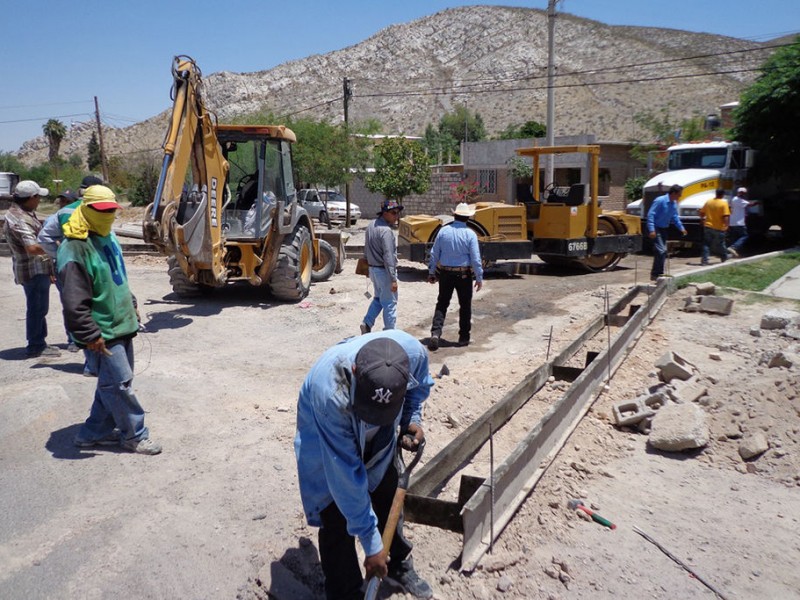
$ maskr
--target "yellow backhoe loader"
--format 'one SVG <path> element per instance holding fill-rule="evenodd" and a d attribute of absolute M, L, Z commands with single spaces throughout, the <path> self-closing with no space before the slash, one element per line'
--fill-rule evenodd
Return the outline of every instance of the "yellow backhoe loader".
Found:
<path fill-rule="evenodd" d="M 154 201 L 147 209 L 143 224 L 144 239 L 168 257 L 169 276 L 174 291 L 181 296 L 193 295 L 239 281 L 267 288 L 276 299 L 298 302 L 308 294 L 312 280 L 323 281 L 340 269 L 344 252 L 340 232 L 326 232 L 318 236 L 307 213 L 297 202 L 292 170 L 291 143 L 296 141 L 295 133 L 283 126 L 267 125 L 257 126 L 218 125 L 203 102 L 201 70 L 190 56 L 177 56 L 173 62 L 172 115 L 163 147 L 164 156 Z"/>

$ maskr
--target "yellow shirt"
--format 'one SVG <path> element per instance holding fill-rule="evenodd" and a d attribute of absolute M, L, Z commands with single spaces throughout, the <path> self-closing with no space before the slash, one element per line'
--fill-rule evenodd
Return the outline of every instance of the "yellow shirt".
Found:
<path fill-rule="evenodd" d="M 727 226 L 724 217 L 731 215 L 728 202 L 723 198 L 716 198 L 708 200 L 699 213 L 706 218 L 704 224 L 708 228 L 720 231 L 727 231 Z"/>

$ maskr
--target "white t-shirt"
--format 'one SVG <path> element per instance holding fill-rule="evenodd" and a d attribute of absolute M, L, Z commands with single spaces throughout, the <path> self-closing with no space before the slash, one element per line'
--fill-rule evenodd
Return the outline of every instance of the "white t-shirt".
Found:
<path fill-rule="evenodd" d="M 741 198 L 738 196 L 734 196 L 730 202 L 731 215 L 730 216 L 730 226 L 745 226 L 745 210 L 749 202 L 747 199 Z"/>

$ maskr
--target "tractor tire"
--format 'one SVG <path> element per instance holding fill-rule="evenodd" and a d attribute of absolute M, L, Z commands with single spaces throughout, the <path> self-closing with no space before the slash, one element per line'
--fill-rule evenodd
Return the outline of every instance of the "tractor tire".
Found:
<path fill-rule="evenodd" d="M 191 282 L 182 270 L 176 257 L 173 255 L 168 257 L 168 272 L 173 292 L 180 297 L 184 298 L 200 296 L 203 292 L 200 285 Z"/>
<path fill-rule="evenodd" d="M 299 224 L 292 234 L 287 237 L 280 249 L 276 265 L 270 277 L 269 286 L 272 296 L 280 300 L 295 302 L 300 301 L 308 295 L 310 288 L 313 269 L 313 250 L 310 233 L 307 227 Z"/>
<path fill-rule="evenodd" d="M 325 241 L 320 239 L 319 241 L 320 261 L 321 265 L 319 269 L 312 270 L 311 279 L 314 282 L 322 282 L 328 280 L 334 273 L 337 261 L 336 253 L 333 247 Z"/>

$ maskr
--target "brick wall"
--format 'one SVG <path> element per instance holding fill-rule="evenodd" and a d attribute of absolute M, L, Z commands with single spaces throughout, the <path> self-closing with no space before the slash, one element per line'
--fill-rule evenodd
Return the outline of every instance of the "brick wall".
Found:
<path fill-rule="evenodd" d="M 404 211 L 405 215 L 422 214 L 434 215 L 443 214 L 450 214 L 455 204 L 450 197 L 450 186 L 461 182 L 461 173 L 454 172 L 452 173 L 432 173 L 430 189 L 423 195 L 410 195 L 403 199 Z M 369 192 L 361 179 L 355 179 L 350 185 L 351 201 L 355 203 L 361 208 L 362 218 L 372 219 L 379 210 L 384 198 L 381 194 Z"/>

